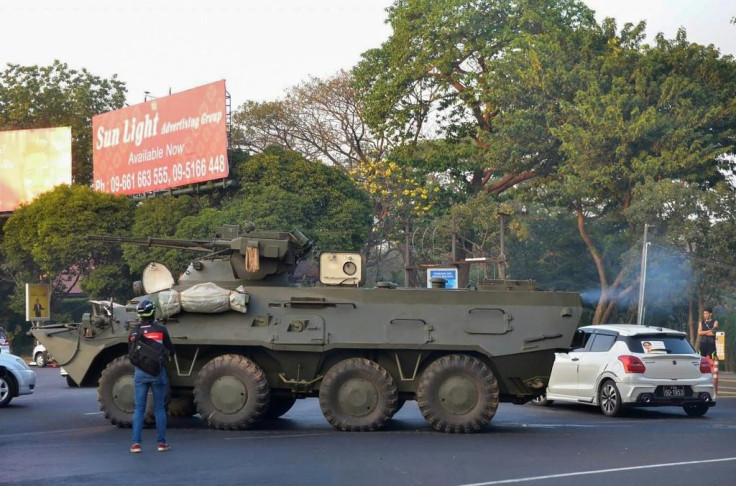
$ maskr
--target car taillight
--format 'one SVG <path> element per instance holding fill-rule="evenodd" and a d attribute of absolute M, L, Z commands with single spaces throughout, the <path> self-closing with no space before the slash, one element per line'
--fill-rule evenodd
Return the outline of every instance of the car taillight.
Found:
<path fill-rule="evenodd" d="M 712 368 L 710 360 L 706 357 L 705 356 L 701 356 L 700 363 L 700 372 L 703 373 L 712 373 Z"/>
<path fill-rule="evenodd" d="M 646 369 L 644 364 L 638 357 L 627 355 L 618 356 L 618 360 L 622 362 L 626 373 L 644 373 Z"/>

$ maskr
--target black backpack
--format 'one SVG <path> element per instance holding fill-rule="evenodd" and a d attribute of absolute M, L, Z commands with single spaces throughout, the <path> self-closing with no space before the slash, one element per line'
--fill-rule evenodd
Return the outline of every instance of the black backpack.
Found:
<path fill-rule="evenodd" d="M 128 354 L 128 358 L 134 366 L 151 375 L 156 376 L 160 374 L 162 367 L 164 357 L 168 355 L 168 351 L 164 345 L 143 335 L 143 332 L 139 330 L 136 334 L 133 344 Z"/>

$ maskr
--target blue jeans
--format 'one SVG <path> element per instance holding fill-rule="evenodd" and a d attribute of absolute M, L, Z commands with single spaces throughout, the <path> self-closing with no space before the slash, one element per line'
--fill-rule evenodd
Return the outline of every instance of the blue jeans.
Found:
<path fill-rule="evenodd" d="M 166 442 L 166 417 L 165 402 L 167 386 L 168 382 L 165 369 L 164 368 L 158 376 L 151 375 L 135 367 L 134 377 L 135 397 L 135 409 L 132 428 L 133 432 L 133 443 L 142 444 L 142 432 L 149 388 L 153 390 L 154 411 L 157 433 L 157 442 Z"/>

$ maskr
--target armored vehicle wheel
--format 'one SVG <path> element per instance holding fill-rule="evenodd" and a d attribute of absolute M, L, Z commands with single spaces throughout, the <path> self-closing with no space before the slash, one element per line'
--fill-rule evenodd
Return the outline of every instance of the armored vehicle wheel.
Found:
<path fill-rule="evenodd" d="M 198 412 L 211 428 L 237 430 L 249 428 L 262 417 L 269 405 L 270 388 L 262 369 L 248 358 L 238 355 L 230 354 L 217 357 L 206 364 L 199 373 L 194 386 L 194 399 Z"/>
<path fill-rule="evenodd" d="M 417 391 L 417 402 L 424 417 L 435 430 L 452 433 L 465 433 L 478 431 L 490 422 L 496 412 L 499 401 L 498 383 L 493 373 L 483 362 L 472 356 L 456 354 L 442 357 L 430 364 L 422 373 Z"/>
<path fill-rule="evenodd" d="M 123 428 L 132 426 L 133 416 L 135 409 L 134 368 L 125 355 L 112 360 L 103 371 L 99 381 L 98 390 L 98 401 L 100 405 L 100 410 L 104 412 L 106 418 L 113 424 Z M 144 421 L 144 425 L 150 426 L 155 423 L 153 411 L 153 405 L 152 392 L 149 393 Z"/>
<path fill-rule="evenodd" d="M 46 366 L 48 362 L 46 355 L 44 352 L 38 352 L 34 357 L 35 362 L 38 367 L 42 368 Z"/>
<path fill-rule="evenodd" d="M 168 406 L 168 415 L 172 417 L 191 417 L 197 413 L 196 407 L 194 403 L 194 398 L 192 393 L 182 392 L 172 393 Z"/>
<path fill-rule="evenodd" d="M 289 396 L 285 397 L 271 394 L 269 405 L 263 416 L 264 419 L 275 419 L 280 417 L 288 412 L 296 402 L 296 398 Z"/>
<path fill-rule="evenodd" d="M 335 429 L 346 431 L 371 431 L 383 428 L 395 413 L 398 400 L 397 388 L 393 378 L 386 370 L 374 362 L 363 358 L 351 358 L 339 362 L 329 369 L 323 378 L 319 393 L 319 402 L 324 416 Z"/>

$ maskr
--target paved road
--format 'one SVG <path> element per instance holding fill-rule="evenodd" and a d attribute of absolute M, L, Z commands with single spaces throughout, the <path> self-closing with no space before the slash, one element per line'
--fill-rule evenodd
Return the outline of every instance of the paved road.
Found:
<path fill-rule="evenodd" d="M 351 485 L 487 485 L 517 482 L 541 485 L 613 485 L 628 484 L 722 486 L 733 484 L 736 473 L 736 378 L 732 375 L 722 377 L 718 405 L 702 418 L 689 418 L 678 408 L 636 410 L 619 419 L 608 419 L 592 407 L 555 405 L 547 408 L 501 404 L 492 424 L 482 434 L 450 435 L 432 432 L 412 401 L 396 415 L 388 430 L 375 433 L 347 433 L 334 431 L 323 418 L 316 399 L 301 400 L 283 417 L 256 430 L 232 432 L 209 430 L 198 418 L 170 420 L 169 438 L 173 449 L 165 454 L 154 451 L 154 430 L 144 430 L 144 453 L 137 455 L 128 453 L 130 430 L 111 427 L 98 409 L 94 388 L 68 388 L 55 368 L 38 369 L 37 393 L 15 399 L 8 408 L 0 409 L 0 484 L 92 484 L 97 485 L 142 484 Z"/>

